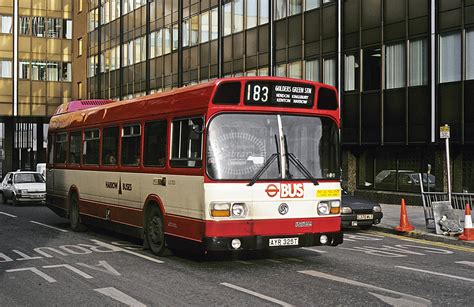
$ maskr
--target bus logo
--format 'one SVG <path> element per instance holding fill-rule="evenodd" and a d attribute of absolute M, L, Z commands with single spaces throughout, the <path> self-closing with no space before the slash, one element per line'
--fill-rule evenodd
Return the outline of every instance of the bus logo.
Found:
<path fill-rule="evenodd" d="M 279 188 L 274 184 L 269 184 L 265 190 L 265 191 L 269 197 L 273 198 L 274 197 L 278 195 L 278 193 L 280 194 L 280 198 L 303 198 L 304 196 L 304 184 L 302 183 L 281 183 Z"/>

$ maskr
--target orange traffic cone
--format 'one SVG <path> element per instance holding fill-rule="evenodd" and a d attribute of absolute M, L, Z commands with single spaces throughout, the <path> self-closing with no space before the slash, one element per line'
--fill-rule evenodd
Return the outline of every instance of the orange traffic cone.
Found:
<path fill-rule="evenodd" d="M 413 231 L 415 228 L 408 222 L 408 218 L 406 208 L 405 201 L 402 197 L 401 202 L 400 222 L 400 225 L 395 227 L 394 229 L 401 232 L 406 232 Z"/>
<path fill-rule="evenodd" d="M 466 203 L 465 215 L 464 230 L 463 234 L 459 236 L 459 239 L 462 240 L 470 241 L 474 241 L 474 230 L 472 222 L 470 206 L 469 203 Z"/>

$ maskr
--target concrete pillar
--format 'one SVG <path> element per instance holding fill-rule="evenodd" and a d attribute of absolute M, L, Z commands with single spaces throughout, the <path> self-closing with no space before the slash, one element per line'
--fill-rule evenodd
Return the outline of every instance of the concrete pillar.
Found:
<path fill-rule="evenodd" d="M 349 193 L 353 194 L 356 189 L 357 179 L 357 162 L 356 157 L 352 154 L 350 150 L 342 150 L 342 163 L 341 161 L 342 168 L 342 177 L 345 182 L 345 187 Z"/>
<path fill-rule="evenodd" d="M 36 163 L 45 163 L 46 161 L 46 149 L 43 148 L 44 137 L 48 137 L 43 135 L 43 121 L 38 119 L 37 124 L 37 144 Z"/>
<path fill-rule="evenodd" d="M 463 190 L 463 155 L 462 151 L 452 155 L 452 173 L 451 171 L 452 177 L 452 191 L 457 193 L 461 193 Z"/>

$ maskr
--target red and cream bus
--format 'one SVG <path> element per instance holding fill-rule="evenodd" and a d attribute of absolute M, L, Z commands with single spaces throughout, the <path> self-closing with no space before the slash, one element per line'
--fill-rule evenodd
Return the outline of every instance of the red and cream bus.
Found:
<path fill-rule="evenodd" d="M 160 255 L 166 245 L 173 249 L 180 248 L 183 243 L 194 243 L 204 250 L 246 250 L 341 244 L 343 239 L 340 224 L 339 105 L 335 88 L 323 84 L 291 79 L 267 77 L 244 78 L 220 79 L 206 84 L 198 85 L 121 102 L 87 101 L 61 106 L 50 122 L 48 140 L 47 186 L 47 205 L 58 214 L 69 219 L 72 230 L 81 230 L 83 223 L 98 222 L 105 227 L 144 239 L 144 245 Z"/>

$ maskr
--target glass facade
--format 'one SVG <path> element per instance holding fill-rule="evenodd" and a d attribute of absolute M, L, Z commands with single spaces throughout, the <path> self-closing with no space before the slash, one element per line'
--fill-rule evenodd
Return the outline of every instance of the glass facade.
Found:
<path fill-rule="evenodd" d="M 103 98 L 121 100 L 211 80 L 220 77 L 267 75 L 303 78 L 336 86 L 340 89 L 343 148 L 348 152 L 357 152 L 357 186 L 362 189 L 378 189 L 396 191 L 414 191 L 400 181 L 410 179 L 410 171 L 419 172 L 426 168 L 426 164 L 436 165 L 437 157 L 426 158 L 422 155 L 403 155 L 407 151 L 431 152 L 440 141 L 436 132 L 440 124 L 451 124 L 453 147 L 474 146 L 474 90 L 474 20 L 469 13 L 474 9 L 474 2 L 439 0 L 432 11 L 430 0 L 339 0 L 234 0 L 228 1 L 206 0 L 136 0 L 91 0 L 87 9 L 87 43 L 84 52 L 87 59 L 87 77 L 81 80 L 88 98 Z M 384 170 L 394 170 L 396 181 L 385 186 L 374 179 Z M 40 20 L 39 31 L 50 33 L 51 20 Z M 54 36 L 61 35 L 65 24 L 54 21 Z M 33 69 L 25 67 L 25 76 L 34 77 Z M 54 79 L 56 66 L 50 64 L 51 75 Z M 386 149 L 395 154 L 381 154 Z M 343 19 L 338 22 L 339 10 Z M 464 19 L 453 17 L 464 14 Z"/>

